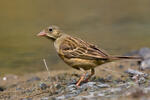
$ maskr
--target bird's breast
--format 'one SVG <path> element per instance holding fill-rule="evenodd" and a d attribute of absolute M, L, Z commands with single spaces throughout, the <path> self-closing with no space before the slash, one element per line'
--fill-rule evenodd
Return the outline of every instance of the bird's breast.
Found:
<path fill-rule="evenodd" d="M 94 68 L 100 64 L 98 63 L 94 60 L 89 60 L 77 58 L 67 58 L 63 56 L 65 55 L 59 54 L 60 58 L 67 64 L 72 67 L 76 69 L 82 68 L 86 70 L 88 70 L 92 68 Z"/>

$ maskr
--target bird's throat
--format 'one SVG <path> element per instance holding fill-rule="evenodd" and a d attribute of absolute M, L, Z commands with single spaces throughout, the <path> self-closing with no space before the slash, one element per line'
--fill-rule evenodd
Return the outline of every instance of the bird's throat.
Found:
<path fill-rule="evenodd" d="M 55 41 L 57 39 L 50 37 L 46 36 L 46 38 L 52 41 Z"/>

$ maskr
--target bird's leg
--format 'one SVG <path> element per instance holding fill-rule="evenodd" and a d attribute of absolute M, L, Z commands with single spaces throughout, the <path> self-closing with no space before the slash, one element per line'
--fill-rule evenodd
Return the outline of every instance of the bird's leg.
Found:
<path fill-rule="evenodd" d="M 81 85 L 80 84 L 84 79 L 86 75 L 86 71 L 84 69 L 80 68 L 80 71 L 84 72 L 83 73 L 83 74 L 77 82 L 76 85 L 77 86 Z"/>
<path fill-rule="evenodd" d="M 91 74 L 83 81 L 88 82 L 89 79 L 95 74 L 95 70 L 93 69 L 91 69 Z"/>

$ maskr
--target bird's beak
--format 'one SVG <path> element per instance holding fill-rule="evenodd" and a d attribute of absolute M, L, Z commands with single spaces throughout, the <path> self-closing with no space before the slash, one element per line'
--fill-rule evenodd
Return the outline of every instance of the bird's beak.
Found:
<path fill-rule="evenodd" d="M 46 36 L 47 35 L 46 32 L 42 31 L 36 35 L 39 36 Z"/>

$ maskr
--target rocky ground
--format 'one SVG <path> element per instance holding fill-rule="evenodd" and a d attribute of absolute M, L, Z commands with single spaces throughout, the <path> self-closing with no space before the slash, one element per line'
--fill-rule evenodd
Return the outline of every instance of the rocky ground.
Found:
<path fill-rule="evenodd" d="M 0 78 L 0 100 L 64 100 L 68 99 L 73 100 L 79 99 L 80 100 L 146 100 L 150 99 L 150 75 L 149 77 L 150 72 L 149 67 L 150 69 L 150 49 L 148 48 L 144 48 L 142 49 L 137 51 L 133 51 L 125 55 L 139 55 L 143 57 L 143 61 L 142 62 L 130 61 L 118 61 L 110 63 L 100 66 L 96 68 L 96 74 L 88 81 L 90 82 L 82 83 L 80 87 L 76 87 L 75 84 L 77 81 L 81 74 L 80 72 L 72 69 L 70 69 L 63 71 L 50 71 L 50 77 L 48 73 L 49 72 L 41 72 L 33 74 L 24 75 L 24 76 L 11 75 L 7 75 Z"/>

